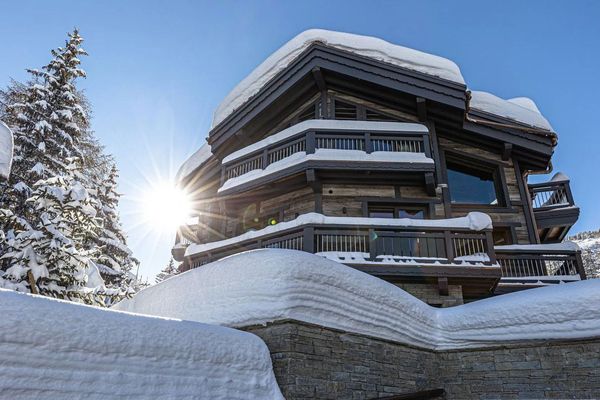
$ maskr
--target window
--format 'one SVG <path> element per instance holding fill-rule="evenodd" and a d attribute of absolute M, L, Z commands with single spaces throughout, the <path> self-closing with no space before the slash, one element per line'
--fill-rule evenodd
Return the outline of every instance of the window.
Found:
<path fill-rule="evenodd" d="M 374 218 L 401 218 L 422 219 L 426 219 L 426 210 L 424 206 L 414 205 L 385 206 L 377 206 L 373 205 L 368 207 L 368 213 L 369 217 Z"/>
<path fill-rule="evenodd" d="M 502 194 L 498 168 L 470 163 L 461 163 L 450 161 L 447 164 L 447 172 L 450 195 L 452 203 L 464 204 L 503 205 Z"/>

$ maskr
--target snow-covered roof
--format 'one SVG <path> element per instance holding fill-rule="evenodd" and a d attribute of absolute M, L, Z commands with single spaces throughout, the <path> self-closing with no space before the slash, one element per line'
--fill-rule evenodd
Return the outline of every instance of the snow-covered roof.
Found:
<path fill-rule="evenodd" d="M 12 163 L 14 142 L 13 141 L 13 135 L 11 131 L 6 124 L 0 121 L 0 176 L 7 178 L 9 177 Z"/>
<path fill-rule="evenodd" d="M 393 218 L 347 217 L 337 217 L 327 216 L 317 213 L 311 212 L 299 216 L 293 220 L 268 226 L 260 230 L 250 231 L 235 237 L 219 241 L 201 244 L 192 244 L 187 247 L 185 254 L 186 257 L 196 254 L 242 242 L 248 240 L 294 228 L 310 224 L 323 225 L 350 226 L 376 226 L 434 228 L 467 229 L 478 231 L 492 228 L 492 220 L 488 215 L 480 212 L 471 212 L 466 216 L 447 219 L 427 219 Z"/>
<path fill-rule="evenodd" d="M 200 167 L 210 159 L 211 154 L 211 146 L 205 143 L 194 153 L 185 161 L 179 169 L 176 175 L 176 181 L 179 182 L 195 170 Z"/>
<path fill-rule="evenodd" d="M 465 84 L 458 66 L 450 60 L 434 55 L 387 42 L 378 38 L 347 33 L 318 29 L 311 29 L 301 33 L 289 41 L 272 54 L 256 68 L 229 93 L 218 107 L 214 115 L 212 127 L 216 126 L 254 95 L 269 81 L 276 75 L 283 70 L 307 48 L 314 43 L 319 43 L 367 57 L 455 82 Z"/>
<path fill-rule="evenodd" d="M 554 131 L 552 127 L 531 99 L 522 97 L 508 100 L 505 100 L 487 92 L 479 91 L 471 91 L 470 108 L 498 116 L 513 120 L 519 123 L 550 131 Z"/>
<path fill-rule="evenodd" d="M 67 399 L 81 398 L 124 399 L 178 399 L 191 398 L 230 399 L 283 399 L 273 373 L 269 350 L 263 341 L 255 335 L 228 328 L 193 322 L 129 314 L 0 289 L 0 366 L 0 397 L 14 399 L 37 399 L 44 398 Z"/>
<path fill-rule="evenodd" d="M 472 348 L 498 345 L 513 341 L 600 337 L 600 280 L 591 280 L 509 294 L 450 308 L 442 309 L 431 307 L 394 285 L 375 277 L 333 261 L 304 252 L 276 249 L 263 249 L 238 254 L 184 273 L 141 291 L 135 297 L 122 301 L 113 308 L 121 310 L 203 322 L 234 327 L 242 327 L 290 319 L 432 349 Z"/>
<path fill-rule="evenodd" d="M 428 133 L 428 128 L 422 124 L 397 122 L 363 121 L 331 120 L 317 119 L 307 120 L 291 126 L 277 133 L 243 148 L 230 154 L 223 159 L 223 163 L 228 163 L 276 143 L 292 137 L 305 131 L 312 129 L 323 131 L 332 130 L 340 130 L 352 132 L 417 132 Z"/>

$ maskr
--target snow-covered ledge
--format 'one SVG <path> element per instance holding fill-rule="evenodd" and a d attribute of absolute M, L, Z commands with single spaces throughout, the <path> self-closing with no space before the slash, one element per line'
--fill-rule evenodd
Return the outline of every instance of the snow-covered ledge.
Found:
<path fill-rule="evenodd" d="M 238 254 L 184 273 L 141 291 L 132 299 L 125 300 L 114 307 L 120 310 L 235 327 L 243 327 L 290 319 L 431 349 L 451 349 L 496 346 L 520 341 L 600 337 L 600 280 L 592 280 L 513 293 L 449 308 L 439 309 L 429 306 L 393 284 L 333 261 L 307 253 L 289 250 L 263 249 Z"/>
<path fill-rule="evenodd" d="M 544 244 L 514 245 L 509 245 L 495 246 L 495 250 L 500 251 L 506 251 L 529 252 L 537 252 L 541 253 L 546 252 L 574 252 L 579 251 L 579 246 L 575 243 L 570 241 L 566 241 L 561 243 Z"/>
<path fill-rule="evenodd" d="M 240 243 L 248 240 L 255 239 L 276 233 L 308 225 L 366 227 L 430 228 L 441 229 L 461 229 L 473 231 L 480 231 L 492 228 L 492 220 L 488 215 L 480 212 L 470 212 L 467 216 L 448 219 L 415 219 L 403 218 L 399 219 L 389 218 L 345 217 L 337 217 L 327 216 L 317 213 L 311 213 L 303 214 L 291 221 L 283 222 L 254 231 L 250 231 L 235 237 L 219 241 L 202 244 L 190 244 L 186 250 L 185 256 L 189 257 L 199 253 L 204 253 L 219 248 Z"/>
<path fill-rule="evenodd" d="M 318 119 L 314 119 L 301 122 L 285 129 L 277 133 L 234 152 L 223 159 L 223 164 L 227 164 L 248 155 L 288 139 L 298 136 L 310 130 L 329 131 L 337 131 L 341 130 L 350 133 L 354 132 L 395 133 L 428 133 L 428 129 L 425 125 L 413 123 L 391 122 L 367 121 L 330 120 Z"/>

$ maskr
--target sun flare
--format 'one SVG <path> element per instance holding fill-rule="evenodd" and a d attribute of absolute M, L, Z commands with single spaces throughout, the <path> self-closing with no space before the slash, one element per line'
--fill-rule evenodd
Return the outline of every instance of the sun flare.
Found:
<path fill-rule="evenodd" d="M 186 192 L 179 188 L 168 182 L 153 185 L 144 196 L 143 201 L 143 212 L 144 218 L 148 224 L 156 229 L 164 231 L 172 231 L 186 223 L 190 216 L 192 210 L 190 197 Z"/>

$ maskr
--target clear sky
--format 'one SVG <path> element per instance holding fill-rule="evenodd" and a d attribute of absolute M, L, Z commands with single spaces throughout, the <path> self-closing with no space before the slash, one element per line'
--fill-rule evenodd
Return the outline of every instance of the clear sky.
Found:
<path fill-rule="evenodd" d="M 532 97 L 559 134 L 559 144 L 554 159 L 555 171 L 564 171 L 570 176 L 575 198 L 582 210 L 582 216 L 572 232 L 600 228 L 600 131 L 600 50 L 600 2 L 596 1 L 302 1 L 54 1 L 0 0 L 0 86 L 5 86 L 11 79 L 26 80 L 25 68 L 40 67 L 49 61 L 49 49 L 62 45 L 68 31 L 77 25 L 86 41 L 84 46 L 90 55 L 82 60 L 89 77 L 81 83 L 93 105 L 93 126 L 99 138 L 115 157 L 121 172 L 120 191 L 123 195 L 122 205 L 123 223 L 136 256 L 142 260 L 141 276 L 153 276 L 167 263 L 174 236 L 172 232 L 159 232 L 139 223 L 139 203 L 133 200 L 146 188 L 148 180 L 172 178 L 180 164 L 204 142 L 214 110 L 224 96 L 246 75 L 272 52 L 299 32 L 309 28 L 321 28 L 377 36 L 391 42 L 449 58 L 458 63 L 470 89 L 488 91 L 505 98 L 524 96 Z"/>

